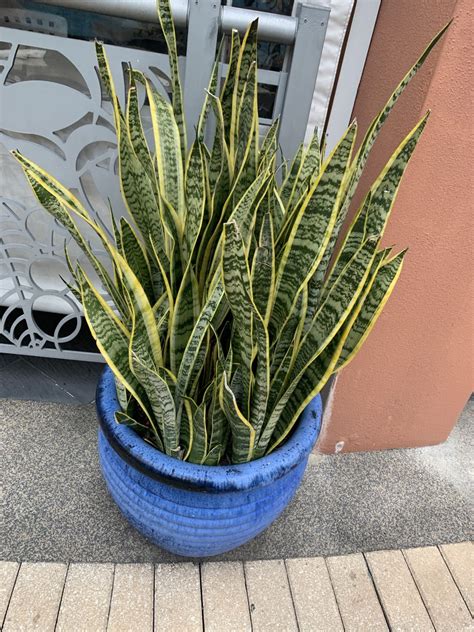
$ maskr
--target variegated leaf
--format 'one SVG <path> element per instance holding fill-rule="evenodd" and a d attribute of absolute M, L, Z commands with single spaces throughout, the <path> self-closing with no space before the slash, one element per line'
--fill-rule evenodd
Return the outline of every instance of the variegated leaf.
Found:
<path fill-rule="evenodd" d="M 258 20 L 254 20 L 249 26 L 242 41 L 238 55 L 233 84 L 230 132 L 229 133 L 229 147 L 232 162 L 235 158 L 238 141 L 238 128 L 239 108 L 252 63 L 256 60 Z"/>
<path fill-rule="evenodd" d="M 234 393 L 228 383 L 226 374 L 224 371 L 220 391 L 220 402 L 230 426 L 232 435 L 232 462 L 237 464 L 247 462 L 252 458 L 255 442 L 255 430 L 240 410 Z"/>
<path fill-rule="evenodd" d="M 233 28 L 231 36 L 228 68 L 220 99 L 222 107 L 224 126 L 224 137 L 229 144 L 230 139 L 230 130 L 232 118 L 232 106 L 235 82 L 237 77 L 237 67 L 239 59 L 240 45 L 240 37 L 237 30 Z"/>
<path fill-rule="evenodd" d="M 179 131 L 180 144 L 181 150 L 180 157 L 185 158 L 187 150 L 186 127 L 184 117 L 184 112 L 181 82 L 179 72 L 179 66 L 175 32 L 173 19 L 170 4 L 170 0 L 157 0 L 158 15 L 163 34 L 167 45 L 171 73 L 172 87 L 172 99 L 174 118 Z M 169 200 L 172 204 L 172 200 Z"/>
<path fill-rule="evenodd" d="M 203 223 L 206 203 L 205 163 L 201 145 L 196 140 L 191 149 L 186 169 L 185 185 L 186 207 L 186 214 L 184 230 L 184 243 L 187 253 L 188 260 L 192 258 L 196 242 L 201 231 Z"/>
<path fill-rule="evenodd" d="M 120 244 L 122 255 L 130 267 L 135 273 L 139 282 L 142 286 L 146 294 L 151 302 L 154 298 L 153 285 L 149 260 L 147 255 L 140 241 L 133 228 L 123 216 L 120 220 Z"/>
<path fill-rule="evenodd" d="M 356 126 L 352 124 L 327 161 L 319 177 L 311 188 L 294 221 L 287 244 L 284 249 L 278 270 L 274 303 L 272 313 L 272 325 L 277 332 L 287 318 L 296 299 L 298 291 L 311 277 L 319 264 L 329 241 L 336 217 L 341 193 L 341 184 L 346 176 L 348 164 L 355 138 Z"/>
<path fill-rule="evenodd" d="M 371 267 L 377 243 L 375 239 L 366 241 L 353 257 L 338 279 L 334 283 L 325 300 L 315 315 L 308 332 L 302 341 L 296 359 L 294 369 L 295 373 L 299 374 L 312 357 L 322 352 L 327 345 L 337 332 L 344 324 L 363 288 Z"/>
<path fill-rule="evenodd" d="M 176 395 L 176 399 L 177 405 L 180 405 L 183 399 L 188 393 L 189 388 L 195 378 L 197 373 L 201 370 L 204 359 L 200 354 L 204 339 L 209 330 L 210 325 L 224 297 L 224 289 L 223 285 L 220 281 L 214 289 L 204 305 L 197 319 L 190 337 L 186 346 L 177 376 Z"/>
<path fill-rule="evenodd" d="M 251 293 L 249 269 L 242 238 L 235 222 L 230 222 L 224 225 L 223 268 L 225 291 L 233 317 L 235 330 L 238 334 L 238 347 L 234 348 L 234 352 L 242 369 L 242 379 L 244 392 L 242 404 L 242 412 L 247 417 L 249 413 L 249 406 L 252 369 L 252 350 L 253 346 L 252 333 L 252 312 L 249 300 Z"/>
<path fill-rule="evenodd" d="M 397 255 L 380 267 L 365 299 L 346 339 L 337 364 L 336 370 L 340 370 L 348 364 L 358 351 L 364 342 L 382 311 L 394 288 L 401 272 L 406 251 L 403 251 Z"/>
<path fill-rule="evenodd" d="M 271 215 L 268 212 L 264 217 L 260 234 L 259 244 L 255 251 L 252 267 L 252 293 L 254 302 L 259 312 L 263 317 L 266 324 L 268 324 L 270 316 L 272 302 L 271 300 L 275 282 L 275 260 L 273 230 Z"/>
<path fill-rule="evenodd" d="M 208 451 L 208 441 L 206 421 L 206 408 L 203 402 L 198 406 L 194 401 L 190 400 L 192 412 L 193 440 L 190 452 L 187 456 L 187 460 L 192 463 L 199 464 L 203 464 L 206 458 Z"/>
<path fill-rule="evenodd" d="M 178 372 L 184 352 L 195 323 L 199 315 L 199 304 L 198 285 L 194 271 L 190 263 L 189 263 L 184 274 L 176 300 L 170 327 L 170 363 L 171 369 L 174 373 Z"/>
<path fill-rule="evenodd" d="M 180 133 L 173 109 L 163 96 L 159 94 L 148 80 L 146 86 L 152 122 L 155 145 L 157 170 L 160 194 L 180 217 L 184 217 L 185 206 L 184 201 L 184 184 L 182 148 L 180 146 Z"/>

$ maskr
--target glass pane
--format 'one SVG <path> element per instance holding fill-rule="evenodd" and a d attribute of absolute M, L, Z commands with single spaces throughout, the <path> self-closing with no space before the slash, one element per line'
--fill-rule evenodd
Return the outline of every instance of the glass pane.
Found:
<path fill-rule="evenodd" d="M 258 67 L 262 69 L 272 70 L 276 70 L 278 71 L 282 69 L 283 63 L 287 48 L 287 45 L 270 42 L 259 42 L 257 46 L 257 55 Z"/>
<path fill-rule="evenodd" d="M 258 104 L 259 116 L 260 118 L 271 119 L 273 118 L 273 114 L 274 106 L 277 90 L 277 86 L 268 84 L 259 84 L 258 89 Z"/>
<path fill-rule="evenodd" d="M 1 11 L 1 25 L 14 28 L 83 40 L 99 39 L 105 43 L 156 52 L 166 53 L 166 48 L 160 27 L 157 23 L 147 23 L 89 12 L 38 3 L 31 0 L 3 0 Z M 185 55 L 186 45 L 186 32 L 179 30 L 177 34 L 178 51 L 179 55 Z"/>
<path fill-rule="evenodd" d="M 231 6 L 275 13 L 285 15 L 291 15 L 294 2 L 294 0 L 233 0 Z"/>

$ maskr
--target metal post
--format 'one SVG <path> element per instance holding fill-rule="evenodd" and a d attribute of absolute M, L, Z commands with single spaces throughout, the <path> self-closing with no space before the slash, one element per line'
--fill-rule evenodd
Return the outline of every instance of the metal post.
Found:
<path fill-rule="evenodd" d="M 217 0 L 190 0 L 188 18 L 188 30 L 185 71 L 184 92 L 185 116 L 186 120 L 188 140 L 189 145 L 193 142 L 195 133 L 194 131 L 197 124 L 204 99 L 205 91 L 207 89 L 215 57 L 219 23 L 220 5 Z"/>
<path fill-rule="evenodd" d="M 304 5 L 298 5 L 297 19 L 298 25 L 285 94 L 281 118 L 279 140 L 283 155 L 287 159 L 291 159 L 294 155 L 298 146 L 304 138 L 321 57 L 330 11 L 329 7 L 317 7 Z"/>

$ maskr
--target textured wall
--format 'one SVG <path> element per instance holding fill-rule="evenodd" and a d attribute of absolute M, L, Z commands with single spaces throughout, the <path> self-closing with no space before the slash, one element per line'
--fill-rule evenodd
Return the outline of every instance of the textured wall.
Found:
<path fill-rule="evenodd" d="M 407 171 L 385 238 L 385 244 L 410 248 L 399 283 L 370 337 L 356 359 L 338 376 L 331 394 L 319 447 L 322 452 L 369 450 L 435 444 L 446 440 L 473 388 L 473 232 L 473 181 L 472 158 L 474 151 L 472 128 L 473 112 L 472 30 L 474 11 L 472 0 L 383 0 L 354 110 L 361 130 L 365 130 L 392 90 L 435 32 L 454 15 L 454 22 L 444 40 L 402 98 L 376 144 L 362 186 L 365 191 L 400 140 L 428 108 L 433 109 L 426 131 Z"/>

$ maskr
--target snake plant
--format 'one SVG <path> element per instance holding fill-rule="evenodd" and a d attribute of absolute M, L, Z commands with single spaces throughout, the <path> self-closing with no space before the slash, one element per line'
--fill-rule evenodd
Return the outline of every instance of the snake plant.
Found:
<path fill-rule="evenodd" d="M 222 88 L 218 90 L 219 52 L 197 127 L 188 149 L 174 28 L 168 0 L 158 0 L 158 14 L 168 47 L 173 97 L 166 99 L 141 72 L 129 68 L 125 111 L 119 103 L 103 45 L 96 43 L 98 67 L 103 86 L 112 102 L 117 138 L 120 185 L 129 215 L 116 220 L 112 214 L 110 232 L 92 216 L 72 193 L 32 161 L 14 151 L 38 200 L 69 232 L 82 249 L 100 281 L 100 291 L 84 267 L 66 257 L 74 283 L 70 289 L 83 306 L 84 314 L 98 347 L 115 376 L 120 409 L 116 414 L 117 422 L 129 424 L 149 442 L 168 455 L 197 464 L 243 463 L 273 452 L 291 432 L 306 405 L 332 376 L 351 361 L 377 320 L 400 275 L 405 254 L 380 245 L 402 177 L 427 122 L 427 113 L 401 142 L 366 195 L 351 224 L 342 229 L 373 143 L 393 106 L 443 33 L 439 33 L 400 83 L 355 150 L 357 125 L 354 121 L 329 155 L 325 156 L 316 133 L 307 147 L 301 145 L 289 167 L 279 163 L 277 120 L 260 141 L 257 94 L 257 22 L 252 23 L 243 37 L 232 31 L 228 69 Z M 153 142 L 146 142 L 137 93 L 145 90 L 152 120 Z M 85 234 L 92 228 L 111 261 L 106 267 L 93 252 Z M 212 115 L 213 141 L 207 142 Z M 336 241 L 346 234 L 336 253 Z"/>

